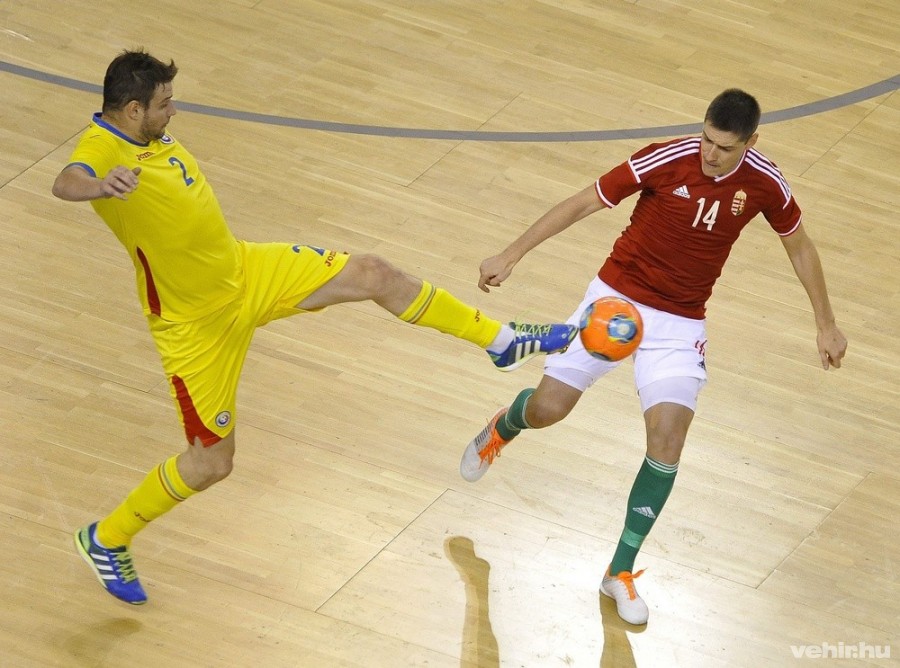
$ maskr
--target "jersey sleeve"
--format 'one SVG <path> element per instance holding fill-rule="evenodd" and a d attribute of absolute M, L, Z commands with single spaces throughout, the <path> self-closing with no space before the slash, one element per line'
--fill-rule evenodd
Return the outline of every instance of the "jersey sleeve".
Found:
<path fill-rule="evenodd" d="M 643 189 L 653 189 L 654 175 L 658 173 L 656 168 L 682 156 L 694 152 L 698 140 L 691 138 L 685 138 L 663 143 L 649 144 L 636 152 L 627 160 L 600 177 L 595 183 L 595 190 L 602 201 L 611 209 L 624 199 Z"/>
<path fill-rule="evenodd" d="M 745 157 L 745 162 L 757 176 L 754 187 L 759 189 L 759 194 L 764 200 L 766 204 L 761 208 L 761 212 L 772 228 L 781 236 L 787 236 L 794 232 L 800 224 L 802 215 L 799 206 L 794 198 L 789 184 L 776 165 L 756 150 L 750 148 Z"/>
<path fill-rule="evenodd" d="M 109 142 L 102 131 L 98 128 L 91 128 L 81 137 L 70 158 L 69 165 L 77 165 L 96 178 L 102 178 L 118 164 L 118 153 L 113 143 Z"/>
<path fill-rule="evenodd" d="M 781 236 L 787 236 L 791 234 L 796 230 L 800 223 L 802 218 L 802 213 L 795 199 L 791 195 L 786 203 L 780 206 L 780 202 L 773 206 L 763 212 L 764 216 L 772 228 Z"/>
<path fill-rule="evenodd" d="M 641 186 L 631 168 L 630 163 L 625 161 L 597 179 L 595 183 L 595 189 L 598 195 L 607 207 L 612 208 L 619 204 L 622 200 L 640 190 Z"/>

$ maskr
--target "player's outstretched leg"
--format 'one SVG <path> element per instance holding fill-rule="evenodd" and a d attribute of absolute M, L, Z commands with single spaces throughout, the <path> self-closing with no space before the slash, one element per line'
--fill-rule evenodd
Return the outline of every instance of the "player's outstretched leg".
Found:
<path fill-rule="evenodd" d="M 74 536 L 75 544 L 79 553 L 92 570 L 104 588 L 115 597 L 129 604 L 139 605 L 147 602 L 147 596 L 137 576 L 131 555 L 127 547 L 105 548 L 97 543 L 95 535 L 97 522 L 78 530 Z"/>
<path fill-rule="evenodd" d="M 502 371 L 510 371 L 519 367 L 536 354 L 547 354 L 564 350 L 576 336 L 578 330 L 576 326 L 568 324 L 538 324 L 514 323 L 504 324 L 481 313 L 479 309 L 463 302 L 445 290 L 434 286 L 428 282 L 410 277 L 385 264 L 381 267 L 385 275 L 378 285 L 400 286 L 377 296 L 376 303 L 393 312 L 402 320 L 408 323 L 432 328 L 471 342 L 486 350 L 495 366 Z M 416 296 L 398 313 L 394 301 L 398 299 L 397 295 L 417 288 Z"/>

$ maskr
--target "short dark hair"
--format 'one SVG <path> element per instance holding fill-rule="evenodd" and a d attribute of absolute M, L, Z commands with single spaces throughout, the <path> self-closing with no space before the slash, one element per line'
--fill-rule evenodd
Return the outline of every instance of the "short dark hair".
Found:
<path fill-rule="evenodd" d="M 720 131 L 729 132 L 738 135 L 742 142 L 746 142 L 757 130 L 761 115 L 760 107 L 756 99 L 751 95 L 740 89 L 732 88 L 724 91 L 714 98 L 707 110 L 704 120 Z"/>
<path fill-rule="evenodd" d="M 117 111 L 122 109 L 132 100 L 139 102 L 143 107 L 147 107 L 157 88 L 172 81 L 177 73 L 178 69 L 173 60 L 167 65 L 141 49 L 133 51 L 125 50 L 111 62 L 105 74 L 103 88 L 103 112 Z"/>

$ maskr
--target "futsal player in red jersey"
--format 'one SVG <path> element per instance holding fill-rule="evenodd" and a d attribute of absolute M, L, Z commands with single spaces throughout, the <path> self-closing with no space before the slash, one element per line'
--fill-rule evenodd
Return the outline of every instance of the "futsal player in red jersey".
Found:
<path fill-rule="evenodd" d="M 723 266 L 742 229 L 760 212 L 780 239 L 811 302 L 817 330 L 817 346 L 823 368 L 840 367 L 848 343 L 835 322 L 819 257 L 801 222 L 801 211 L 779 169 L 755 148 L 760 111 L 757 101 L 743 90 L 729 89 L 717 96 L 708 107 L 700 137 L 683 138 L 647 146 L 599 178 L 594 184 L 556 205 L 499 254 L 485 260 L 480 267 L 479 287 L 486 291 L 504 281 L 527 252 L 594 212 L 617 206 L 623 199 L 640 192 L 629 222 L 568 322 L 576 325 L 584 308 L 603 295 L 626 297 L 638 307 L 644 323 L 642 343 L 633 355 L 636 383 L 646 427 L 646 454 L 628 498 L 623 532 L 599 590 L 616 601 L 620 617 L 633 624 L 646 624 L 649 608 L 635 590 L 634 579 L 644 571 L 633 572 L 636 556 L 671 492 L 698 395 L 707 378 L 705 307 Z M 525 389 L 467 445 L 459 469 L 466 481 L 480 479 L 503 447 L 524 429 L 545 428 L 567 417 L 587 388 L 621 362 L 605 362 L 587 354 L 577 336 L 564 354 L 548 357 L 539 387 Z"/>

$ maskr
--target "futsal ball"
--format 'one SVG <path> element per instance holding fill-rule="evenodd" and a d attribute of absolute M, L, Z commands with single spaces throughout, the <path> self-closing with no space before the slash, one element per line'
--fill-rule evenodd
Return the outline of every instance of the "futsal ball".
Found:
<path fill-rule="evenodd" d="M 599 299 L 588 306 L 583 313 L 579 325 L 579 333 L 582 344 L 589 354 L 599 359 L 607 361 L 618 361 L 632 354 L 638 347 L 642 338 L 643 326 L 640 314 L 632 303 L 622 298 L 608 296 Z"/>

